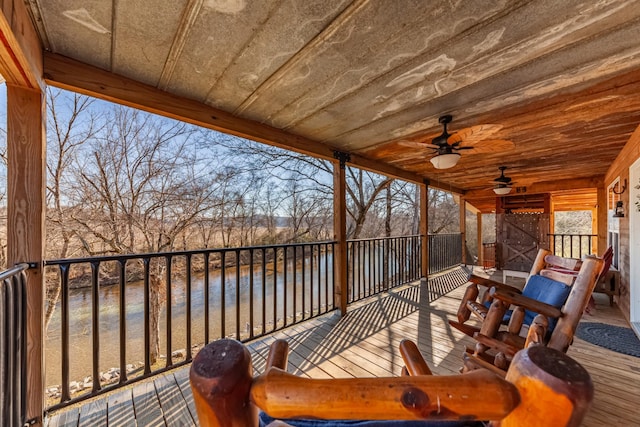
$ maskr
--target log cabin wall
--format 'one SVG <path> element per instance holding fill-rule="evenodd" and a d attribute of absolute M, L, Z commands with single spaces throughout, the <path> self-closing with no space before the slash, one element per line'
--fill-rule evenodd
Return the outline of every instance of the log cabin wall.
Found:
<path fill-rule="evenodd" d="M 620 250 L 619 259 L 620 281 L 620 294 L 617 303 L 625 317 L 630 320 L 630 256 L 629 252 L 630 248 L 629 219 L 628 211 L 632 208 L 629 197 L 630 193 L 628 188 L 621 196 L 625 210 L 625 217 L 619 219 L 619 228 Z M 628 187 L 638 184 L 629 182 L 629 168 L 640 156 L 640 127 L 638 127 L 633 134 L 623 149 L 609 168 L 605 177 L 605 188 L 612 184 L 619 176 L 620 183 L 624 183 L 626 178 Z"/>

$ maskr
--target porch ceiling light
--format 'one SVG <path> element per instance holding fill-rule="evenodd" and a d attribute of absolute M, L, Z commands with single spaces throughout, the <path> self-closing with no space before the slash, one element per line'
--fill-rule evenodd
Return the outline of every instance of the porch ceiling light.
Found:
<path fill-rule="evenodd" d="M 501 184 L 500 184 L 493 189 L 494 193 L 498 195 L 505 195 L 511 192 L 512 187 L 507 185 Z"/>
<path fill-rule="evenodd" d="M 456 153 L 448 153 L 446 154 L 442 154 L 432 157 L 430 160 L 433 165 L 436 169 L 447 169 L 455 166 L 460 158 L 460 154 Z"/>

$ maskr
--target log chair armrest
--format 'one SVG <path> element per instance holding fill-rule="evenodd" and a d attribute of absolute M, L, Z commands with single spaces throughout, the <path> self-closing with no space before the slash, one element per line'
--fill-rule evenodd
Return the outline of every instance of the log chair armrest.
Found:
<path fill-rule="evenodd" d="M 488 288 L 493 288 L 502 289 L 514 292 L 519 294 L 522 292 L 519 288 L 499 282 L 486 278 L 474 275 L 471 275 L 468 280 L 473 283 L 477 285 L 484 286 Z"/>
<path fill-rule="evenodd" d="M 561 310 L 549 304 L 544 303 L 524 296 L 519 293 L 492 288 L 490 292 L 492 297 L 495 299 L 499 299 L 506 303 L 522 307 L 528 310 L 541 314 L 550 318 L 558 318 L 562 316 Z"/>
<path fill-rule="evenodd" d="M 513 357 L 521 348 L 516 347 L 495 338 L 489 337 L 485 335 L 479 333 L 474 335 L 474 339 L 485 346 L 489 347 L 497 352 L 501 352 L 509 356 Z"/>
<path fill-rule="evenodd" d="M 400 352 L 404 362 L 407 372 L 410 376 L 423 375 L 432 375 L 432 372 L 420 352 L 416 345 L 412 340 L 405 339 L 400 342 Z"/>

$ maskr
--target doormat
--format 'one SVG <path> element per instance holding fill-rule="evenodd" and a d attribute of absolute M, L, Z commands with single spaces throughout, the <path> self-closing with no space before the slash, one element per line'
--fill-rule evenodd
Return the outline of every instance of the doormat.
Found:
<path fill-rule="evenodd" d="M 600 323 L 590 322 L 582 322 L 578 324 L 576 336 L 592 344 L 600 346 L 611 350 L 620 353 L 637 357 L 640 357 L 640 341 L 632 329 Z"/>

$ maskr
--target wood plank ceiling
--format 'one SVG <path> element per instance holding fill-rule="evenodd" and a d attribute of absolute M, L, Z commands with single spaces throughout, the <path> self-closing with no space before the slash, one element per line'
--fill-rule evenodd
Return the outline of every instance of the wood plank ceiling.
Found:
<path fill-rule="evenodd" d="M 420 0 L 137 0 L 117 1 L 87 0 L 27 0 L 45 51 L 72 59 L 218 109 L 339 150 L 378 160 L 447 186 L 468 191 L 468 201 L 484 206 L 493 197 L 490 180 L 498 176 L 498 165 L 508 166 L 507 174 L 523 187 L 533 188 L 540 183 L 602 177 L 640 121 L 640 0 L 612 0 L 518 1 L 510 0 L 427 2 Z M 513 141 L 513 149 L 482 153 L 464 152 L 456 168 L 436 171 L 428 160 L 430 150 L 406 146 L 402 141 L 428 142 L 440 133 L 439 115 L 452 114 L 451 132 L 477 125 L 494 125 L 491 139 Z M 489 138 L 477 144 L 491 145 Z"/>

